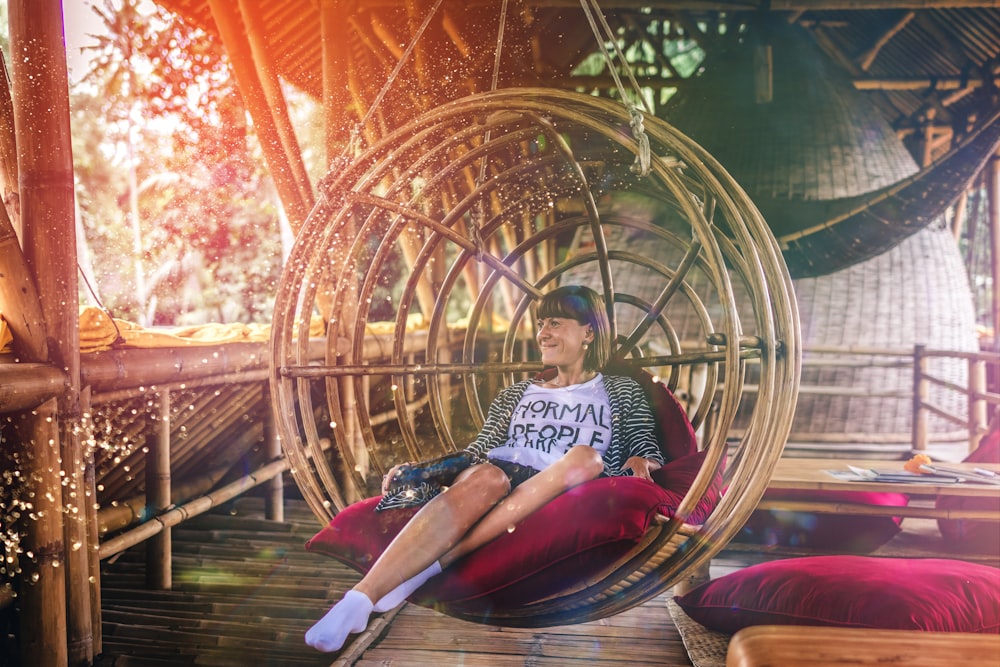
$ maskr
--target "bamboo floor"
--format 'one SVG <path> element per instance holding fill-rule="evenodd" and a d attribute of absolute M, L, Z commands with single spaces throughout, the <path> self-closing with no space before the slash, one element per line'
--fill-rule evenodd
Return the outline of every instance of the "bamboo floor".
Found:
<path fill-rule="evenodd" d="M 303 502 L 288 501 L 284 523 L 264 521 L 262 500 L 245 496 L 214 512 L 200 516 L 172 529 L 174 589 L 154 592 L 145 588 L 145 555 L 142 544 L 102 563 L 103 649 L 94 664 L 105 667 L 160 667 L 168 665 L 263 666 L 330 665 L 367 667 L 449 665 L 504 667 L 512 665 L 614 667 L 681 667 L 691 665 L 679 634 L 666 610 L 666 595 L 615 617 L 585 624 L 538 629 L 497 628 L 458 620 L 409 604 L 375 619 L 367 632 L 356 636 L 339 654 L 321 655 L 303 643 L 304 632 L 359 576 L 327 557 L 306 553 L 302 545 L 317 529 L 317 522 Z"/>

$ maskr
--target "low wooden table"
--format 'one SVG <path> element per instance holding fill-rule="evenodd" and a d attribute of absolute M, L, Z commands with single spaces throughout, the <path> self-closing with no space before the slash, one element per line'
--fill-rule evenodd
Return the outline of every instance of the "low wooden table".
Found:
<path fill-rule="evenodd" d="M 792 500 L 768 499 L 761 501 L 757 508 L 863 515 L 896 516 L 936 519 L 983 519 L 1000 521 L 1000 485 L 966 482 L 951 483 L 850 481 L 839 479 L 827 473 L 827 470 L 848 470 L 848 465 L 879 470 L 902 471 L 903 461 L 783 458 L 778 463 L 767 488 L 809 492 L 818 490 L 904 493 L 912 497 L 925 497 L 930 503 L 912 503 L 908 506 L 879 506 L 866 504 L 803 499 Z M 963 510 L 934 508 L 932 500 L 939 496 L 951 496 L 992 498 L 998 501 L 995 509 Z M 973 464 L 947 464 L 952 468 L 983 468 L 1000 473 L 1000 465 L 979 463 Z"/>
<path fill-rule="evenodd" d="M 983 666 L 1000 664 L 1000 635 L 930 632 L 911 630 L 890 630 L 805 626 L 753 626 L 737 632 L 729 642 L 726 667 L 808 667 L 856 665 L 897 665 L 909 667 L 951 667 L 957 665 Z"/>

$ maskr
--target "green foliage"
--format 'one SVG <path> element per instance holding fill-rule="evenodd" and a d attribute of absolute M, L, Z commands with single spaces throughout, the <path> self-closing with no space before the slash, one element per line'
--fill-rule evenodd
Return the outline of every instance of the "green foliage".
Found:
<path fill-rule="evenodd" d="M 213 36 L 190 26 L 167 11 L 140 0 L 104 0 L 96 10 L 105 27 L 94 48 L 91 68 L 72 91 L 74 156 L 80 211 L 101 297 L 116 316 L 156 325 L 183 325 L 217 321 L 267 321 L 281 267 L 280 206 L 268 176 L 262 168 L 259 149 L 222 46 Z"/>

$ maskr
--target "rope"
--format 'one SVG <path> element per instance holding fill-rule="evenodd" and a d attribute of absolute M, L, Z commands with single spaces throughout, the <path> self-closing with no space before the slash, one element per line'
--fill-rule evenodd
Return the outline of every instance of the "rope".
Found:
<path fill-rule="evenodd" d="M 498 90 L 499 71 L 504 40 L 505 27 L 508 10 L 508 0 L 503 0 L 502 4 L 496 44 L 494 63 L 491 82 L 491 92 Z M 472 240 L 476 249 L 476 259 L 481 262 L 485 248 L 480 225 L 474 221 L 470 224 Z M 477 190 L 486 178 L 486 170 L 487 158 L 484 154 L 476 184 Z M 480 199 L 478 207 L 480 221 L 485 221 L 486 214 L 485 209 L 485 200 Z M 484 145 L 491 141 L 491 131 L 487 130 L 484 136 Z"/>
<path fill-rule="evenodd" d="M 430 21 L 437 12 L 444 0 L 436 0 L 434 6 L 424 19 L 413 38 L 407 46 L 387 80 L 359 124 L 360 127 L 364 127 L 370 119 L 372 114 L 379 106 L 382 100 L 395 80 L 428 26 Z"/>
<path fill-rule="evenodd" d="M 650 170 L 651 158 L 649 139 L 645 132 L 643 112 L 652 113 L 619 44 L 596 0 L 581 0 L 581 5 L 623 102 L 628 110 L 633 137 L 638 145 L 638 152 L 631 170 L 641 176 L 647 176 Z M 636 97 L 641 101 L 642 109 L 629 100 L 614 61 L 606 46 L 606 42 L 610 42 L 613 46 L 617 57 L 628 78 Z"/>
<path fill-rule="evenodd" d="M 320 195 L 322 202 L 328 204 L 332 203 L 327 196 L 327 190 L 326 186 L 336 173 L 349 167 L 358 151 L 361 139 L 361 130 L 370 120 L 372 115 L 379 106 L 398 76 L 403 67 L 434 16 L 442 4 L 444 0 L 437 0 L 426 16 L 408 45 L 400 57 L 391 73 L 361 120 L 351 129 L 348 143 L 341 153 L 330 161 L 327 171 L 327 178 L 321 179 L 319 186 Z"/>

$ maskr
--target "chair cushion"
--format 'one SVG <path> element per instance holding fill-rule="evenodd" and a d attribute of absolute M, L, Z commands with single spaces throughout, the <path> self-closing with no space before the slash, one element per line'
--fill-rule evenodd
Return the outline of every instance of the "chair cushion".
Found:
<path fill-rule="evenodd" d="M 1000 569 L 980 564 L 946 559 L 910 559 L 841 555 L 795 558 L 758 564 L 708 582 L 675 600 L 692 619 L 714 631 L 732 634 L 745 627 L 770 624 L 831 626 L 953 632 L 1000 633 Z"/>
<path fill-rule="evenodd" d="M 513 608 L 545 598 L 593 577 L 633 549 L 641 541 L 658 513 L 672 518 L 705 461 L 706 453 L 697 451 L 695 432 L 681 405 L 663 384 L 655 381 L 647 371 L 627 373 L 639 382 L 649 399 L 656 421 L 656 435 L 668 463 L 654 474 L 655 483 L 630 477 L 599 478 L 569 490 L 526 518 L 515 529 L 451 565 L 446 572 L 430 580 L 410 598 L 421 603 L 450 603 L 470 611 L 499 606 Z M 359 571 L 366 572 L 391 541 L 420 508 L 393 509 L 375 513 L 376 496 L 347 507 L 306 543 L 306 550 L 328 555 Z M 703 523 L 717 504 L 723 479 L 720 471 L 714 475 L 708 490 L 685 519 L 687 523 Z"/>
<path fill-rule="evenodd" d="M 899 532 L 900 517 L 867 516 L 780 510 L 758 510 L 754 511 L 735 539 L 739 541 L 770 546 L 785 546 L 833 550 L 840 552 L 861 553 L 869 552 L 879 547 Z M 802 491 L 787 489 L 772 489 L 765 492 L 763 500 L 807 500 L 837 503 L 852 503 L 882 506 L 907 506 L 909 497 L 902 493 L 824 490 Z"/>
<path fill-rule="evenodd" d="M 599 478 L 567 491 L 525 519 L 515 529 L 453 564 L 445 573 L 431 580 L 415 594 L 414 601 L 460 602 L 470 608 L 493 605 L 516 607 L 551 595 L 586 580 L 629 552 L 642 539 L 657 514 L 673 516 L 706 456 L 702 451 L 665 465 L 656 477 L 672 485 L 670 489 L 634 477 Z M 345 508 L 305 544 L 308 551 L 328 555 L 364 573 L 419 508 L 394 509 L 375 513 L 378 498 L 370 498 Z M 690 523 L 706 519 L 718 499 L 722 473 L 716 474 L 709 491 L 686 519 Z"/>

